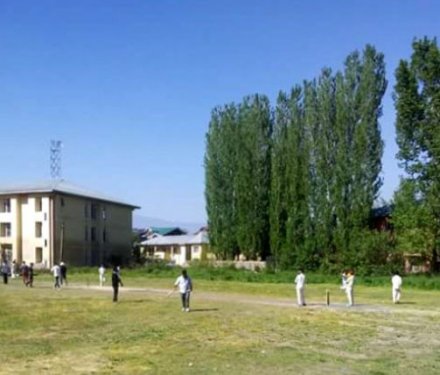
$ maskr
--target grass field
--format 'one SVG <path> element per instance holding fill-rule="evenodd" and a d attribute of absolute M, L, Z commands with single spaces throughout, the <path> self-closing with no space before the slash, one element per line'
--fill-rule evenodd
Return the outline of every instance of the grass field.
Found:
<path fill-rule="evenodd" d="M 7 285 L 0 284 L 0 329 L 1 335 L 0 374 L 271 374 L 440 374 L 440 292 L 404 289 L 402 304 L 393 306 L 390 301 L 390 288 L 358 286 L 355 293 L 357 306 L 346 308 L 344 295 L 335 284 L 315 284 L 307 286 L 306 295 L 308 306 L 300 309 L 294 305 L 293 285 L 200 280 L 196 280 L 190 313 L 181 313 L 177 294 L 166 297 L 174 279 L 156 278 L 123 277 L 126 286 L 120 290 L 120 303 L 112 304 L 110 287 L 99 289 L 90 275 L 72 275 L 69 286 L 59 291 L 53 290 L 48 276 L 37 277 L 34 289 L 25 288 L 19 280 L 13 280 Z M 332 303 L 329 308 L 324 305 L 326 288 L 330 290 Z"/>

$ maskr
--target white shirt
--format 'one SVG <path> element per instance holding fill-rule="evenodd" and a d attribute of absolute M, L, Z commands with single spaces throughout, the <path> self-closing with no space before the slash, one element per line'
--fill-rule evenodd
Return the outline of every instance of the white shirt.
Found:
<path fill-rule="evenodd" d="M 402 285 L 402 278 L 398 275 L 394 275 L 391 280 L 392 281 L 392 285 L 393 289 L 400 289 Z"/>
<path fill-rule="evenodd" d="M 351 275 L 347 277 L 346 282 L 346 288 L 349 289 L 353 288 L 355 276 L 353 275 Z"/>
<path fill-rule="evenodd" d="M 101 267 L 103 266 L 99 267 L 99 275 L 102 276 L 105 274 L 105 267 Z"/>
<path fill-rule="evenodd" d="M 61 273 L 60 267 L 58 265 L 54 265 L 51 270 L 53 272 L 53 276 L 55 277 L 59 277 Z"/>
<path fill-rule="evenodd" d="M 305 281 L 305 277 L 304 273 L 300 273 L 296 276 L 295 280 L 296 288 L 299 289 L 305 288 L 304 287 Z"/>
<path fill-rule="evenodd" d="M 191 291 L 192 289 L 192 283 L 190 277 L 185 278 L 181 275 L 176 279 L 175 286 L 179 286 L 179 289 L 180 293 L 186 293 Z"/>

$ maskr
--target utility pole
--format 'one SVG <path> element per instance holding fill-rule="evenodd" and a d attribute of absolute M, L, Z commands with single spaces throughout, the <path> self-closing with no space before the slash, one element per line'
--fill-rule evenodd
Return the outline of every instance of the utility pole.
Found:
<path fill-rule="evenodd" d="M 55 180 L 60 179 L 61 177 L 61 154 L 62 142 L 59 140 L 51 140 L 50 153 L 50 168 L 51 178 Z"/>

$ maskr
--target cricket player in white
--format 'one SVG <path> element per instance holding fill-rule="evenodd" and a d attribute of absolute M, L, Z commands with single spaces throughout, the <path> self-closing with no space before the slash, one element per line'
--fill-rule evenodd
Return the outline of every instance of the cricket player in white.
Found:
<path fill-rule="evenodd" d="M 354 302 L 354 294 L 353 290 L 354 286 L 354 280 L 355 278 L 354 273 L 353 271 L 349 271 L 347 275 L 346 284 L 346 288 L 345 290 L 347 295 L 348 301 L 348 305 L 349 307 L 353 306 Z"/>
<path fill-rule="evenodd" d="M 297 302 L 299 306 L 306 306 L 304 293 L 305 283 L 305 276 L 302 270 L 299 270 L 299 271 L 295 279 L 296 289 L 297 298 Z"/>
<path fill-rule="evenodd" d="M 106 280 L 105 275 L 105 268 L 103 264 L 99 267 L 98 271 L 99 275 L 99 279 L 100 287 L 102 287 Z"/>
<path fill-rule="evenodd" d="M 392 282 L 392 295 L 393 303 L 397 304 L 400 301 L 401 293 L 402 279 L 398 272 L 397 273 L 396 271 L 391 280 Z"/>

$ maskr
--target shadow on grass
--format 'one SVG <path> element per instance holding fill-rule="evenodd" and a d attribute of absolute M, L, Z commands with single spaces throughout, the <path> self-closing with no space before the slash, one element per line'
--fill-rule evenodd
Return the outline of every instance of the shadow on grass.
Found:
<path fill-rule="evenodd" d="M 142 303 L 148 303 L 152 301 L 153 300 L 149 299 L 145 298 L 146 299 L 138 299 L 126 300 L 126 303 L 135 303 L 133 304 Z"/>
<path fill-rule="evenodd" d="M 191 312 L 206 312 L 217 311 L 220 309 L 216 308 L 207 308 L 205 309 L 191 309 Z"/>
<path fill-rule="evenodd" d="M 398 305 L 415 305 L 416 303 L 417 302 L 409 301 L 404 301 L 406 302 L 400 302 L 396 304 Z"/>

